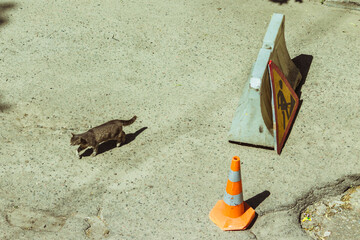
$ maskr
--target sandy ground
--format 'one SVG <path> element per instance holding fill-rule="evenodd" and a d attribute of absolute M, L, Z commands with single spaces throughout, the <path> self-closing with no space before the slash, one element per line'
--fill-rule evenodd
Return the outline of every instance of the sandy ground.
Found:
<path fill-rule="evenodd" d="M 60 1 L 21 0 L 15 1 L 0 1 L 0 118 L 1 122 L 0 135 L 0 239 L 270 239 L 310 239 L 309 235 L 301 228 L 299 218 L 301 210 L 323 198 L 339 194 L 352 185 L 360 185 L 359 145 L 360 127 L 359 115 L 360 67 L 360 12 L 326 6 L 314 1 L 288 1 L 285 5 L 263 0 L 223 1 L 134 1 L 106 0 Z M 288 50 L 292 58 L 302 55 L 310 56 L 312 60 L 306 80 L 301 89 L 302 104 L 289 138 L 280 156 L 275 151 L 232 144 L 227 142 L 227 134 L 244 85 L 255 60 L 271 16 L 274 12 L 286 14 L 285 29 Z M 249 231 L 223 232 L 209 220 L 208 214 L 217 201 L 223 197 L 231 160 L 234 155 L 241 156 L 244 197 L 259 215 Z M 70 146 L 71 132 L 79 133 L 114 118 L 129 119 L 136 114 L 139 118 L 133 125 L 126 127 L 127 143 L 118 149 L 111 143 L 103 145 L 98 156 L 77 158 L 74 147 Z"/>

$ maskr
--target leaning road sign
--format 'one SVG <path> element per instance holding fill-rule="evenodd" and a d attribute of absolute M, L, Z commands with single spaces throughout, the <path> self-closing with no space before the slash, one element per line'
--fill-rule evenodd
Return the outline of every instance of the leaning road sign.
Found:
<path fill-rule="evenodd" d="M 285 29 L 285 15 L 274 13 L 272 16 L 257 58 L 245 84 L 237 107 L 233 119 L 229 133 L 228 140 L 235 143 L 248 144 L 254 146 L 261 146 L 275 149 L 274 128 L 272 100 L 272 94 L 268 66 L 269 61 L 272 60 L 279 68 L 290 84 L 292 89 L 296 89 L 302 78 L 301 74 L 299 70 L 291 59 L 287 49 L 284 35 Z"/>
<path fill-rule="evenodd" d="M 276 65 L 273 61 L 270 60 L 268 65 L 271 85 L 272 95 L 272 107 L 274 128 L 275 149 L 279 155 L 283 147 L 285 141 L 295 117 L 299 103 L 299 98 L 282 72 Z"/>

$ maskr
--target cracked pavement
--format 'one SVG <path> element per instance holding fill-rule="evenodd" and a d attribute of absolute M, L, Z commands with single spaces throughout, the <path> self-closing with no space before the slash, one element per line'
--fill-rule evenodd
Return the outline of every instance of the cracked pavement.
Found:
<path fill-rule="evenodd" d="M 311 239 L 301 227 L 299 217 L 302 210 L 319 200 L 340 194 L 352 185 L 360 185 L 359 145 L 360 127 L 359 105 L 360 77 L 359 55 L 360 12 L 323 5 L 316 1 L 287 1 L 286 5 L 263 0 L 255 1 L 186 1 L 166 2 L 157 0 L 149 1 L 57 1 L 21 0 L 17 1 L 0 1 L 0 116 L 1 122 L 0 169 L 0 239 L 101 239 Z M 271 16 L 275 12 L 285 14 L 285 36 L 289 53 L 293 59 L 301 55 L 311 56 L 312 60 L 304 83 L 301 88 L 302 103 L 293 127 L 281 155 L 271 150 L 232 144 L 227 141 L 227 134 L 243 88 L 259 50 Z M 223 197 L 231 160 L 234 155 L 240 156 L 244 199 L 251 203 L 258 215 L 250 230 L 224 233 L 208 219 L 208 214 L 217 201 Z M 97 156 L 78 159 L 70 142 L 71 131 L 78 134 L 114 118 L 129 119 L 134 115 L 138 116 L 137 122 L 124 128 L 128 136 L 126 144 L 117 149 L 112 143 L 103 144 Z M 92 229 L 86 219 L 95 224 Z"/>

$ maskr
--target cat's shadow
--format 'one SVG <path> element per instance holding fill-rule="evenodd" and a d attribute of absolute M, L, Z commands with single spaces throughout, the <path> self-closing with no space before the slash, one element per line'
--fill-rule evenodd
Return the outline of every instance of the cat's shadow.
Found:
<path fill-rule="evenodd" d="M 99 145 L 98 151 L 97 155 L 101 154 L 110 150 L 116 148 L 116 141 L 114 140 L 109 140 Z M 148 128 L 146 127 L 144 127 L 140 129 L 133 133 L 126 134 L 126 138 L 124 143 L 123 143 L 119 146 L 121 147 L 128 144 L 136 139 L 137 136 L 145 130 Z M 86 150 L 85 151 L 81 156 L 82 157 L 86 157 L 90 156 L 93 152 L 93 150 L 94 149 L 90 148 Z"/>

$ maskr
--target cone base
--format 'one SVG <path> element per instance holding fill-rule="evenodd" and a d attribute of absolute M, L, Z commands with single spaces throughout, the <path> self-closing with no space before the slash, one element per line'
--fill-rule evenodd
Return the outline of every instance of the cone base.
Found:
<path fill-rule="evenodd" d="M 228 217 L 223 214 L 224 210 L 227 205 L 223 200 L 219 200 L 214 207 L 210 212 L 209 217 L 215 224 L 223 230 L 225 231 L 238 230 L 242 230 L 247 228 L 254 218 L 255 216 L 255 210 L 249 206 L 245 201 L 244 204 L 244 212 L 240 217 L 234 218 Z"/>

